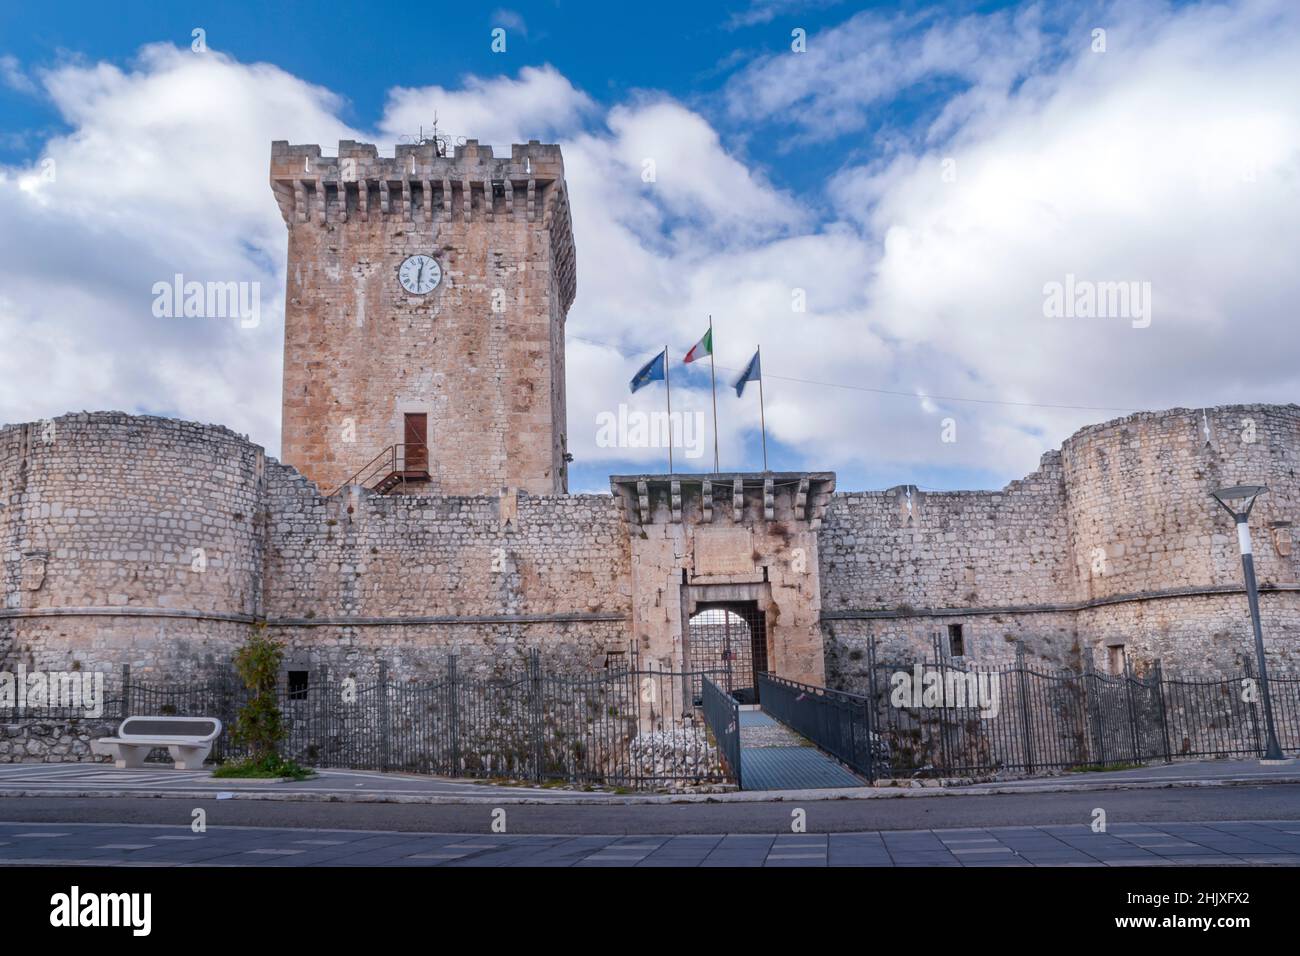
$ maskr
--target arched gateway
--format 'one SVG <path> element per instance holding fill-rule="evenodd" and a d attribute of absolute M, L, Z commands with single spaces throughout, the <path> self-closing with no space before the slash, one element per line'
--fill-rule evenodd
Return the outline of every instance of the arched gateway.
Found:
<path fill-rule="evenodd" d="M 689 623 L 687 643 L 691 671 L 712 672 L 716 683 L 742 703 L 758 703 L 758 674 L 768 671 L 766 629 L 766 617 L 755 601 L 701 604 Z"/>
<path fill-rule="evenodd" d="M 757 674 L 765 672 L 813 684 L 824 682 L 824 657 L 820 624 L 820 588 L 817 531 L 835 483 L 831 473 L 702 474 L 612 476 L 611 489 L 623 505 L 631 554 L 631 622 L 641 659 L 675 671 L 711 672 L 715 682 L 745 703 L 757 703 Z"/>

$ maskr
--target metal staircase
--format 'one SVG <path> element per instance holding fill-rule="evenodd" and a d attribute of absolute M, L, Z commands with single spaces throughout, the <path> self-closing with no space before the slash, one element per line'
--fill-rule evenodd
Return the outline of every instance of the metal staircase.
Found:
<path fill-rule="evenodd" d="M 407 482 L 428 482 L 431 478 L 428 468 L 428 449 L 426 443 L 398 443 L 387 447 L 353 475 L 329 494 L 334 495 L 350 485 L 361 485 L 381 494 L 387 495 L 398 489 L 404 490 Z"/>

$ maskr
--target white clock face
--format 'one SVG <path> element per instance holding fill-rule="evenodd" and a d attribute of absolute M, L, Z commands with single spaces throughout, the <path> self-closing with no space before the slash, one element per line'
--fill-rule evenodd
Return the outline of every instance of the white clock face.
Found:
<path fill-rule="evenodd" d="M 436 288 L 441 279 L 441 270 L 439 265 L 431 256 L 416 254 L 405 259 L 399 269 L 399 279 L 404 289 L 409 293 L 416 295 L 424 295 Z"/>

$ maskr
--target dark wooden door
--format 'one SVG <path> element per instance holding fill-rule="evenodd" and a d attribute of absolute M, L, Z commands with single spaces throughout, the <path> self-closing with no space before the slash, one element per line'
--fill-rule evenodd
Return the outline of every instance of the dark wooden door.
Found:
<path fill-rule="evenodd" d="M 428 462 L 427 439 L 427 415 L 423 413 L 406 413 L 404 417 L 405 467 L 406 471 L 427 471 Z"/>

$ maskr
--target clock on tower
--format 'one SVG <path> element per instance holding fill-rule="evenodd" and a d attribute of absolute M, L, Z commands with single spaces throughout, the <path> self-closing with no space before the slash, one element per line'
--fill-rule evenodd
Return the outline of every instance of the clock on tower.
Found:
<path fill-rule="evenodd" d="M 565 432 L 564 321 L 575 294 L 575 259 L 561 148 L 536 142 L 512 146 L 508 158 L 471 139 L 447 157 L 432 143 L 397 146 L 395 157 L 380 157 L 375 146 L 343 140 L 335 157 L 323 157 L 319 146 L 273 143 L 270 182 L 288 229 L 282 458 L 328 491 L 348 482 L 389 490 L 371 463 L 377 460 L 403 475 L 403 488 L 446 494 L 496 494 L 505 486 L 543 495 L 567 491 Z"/>

